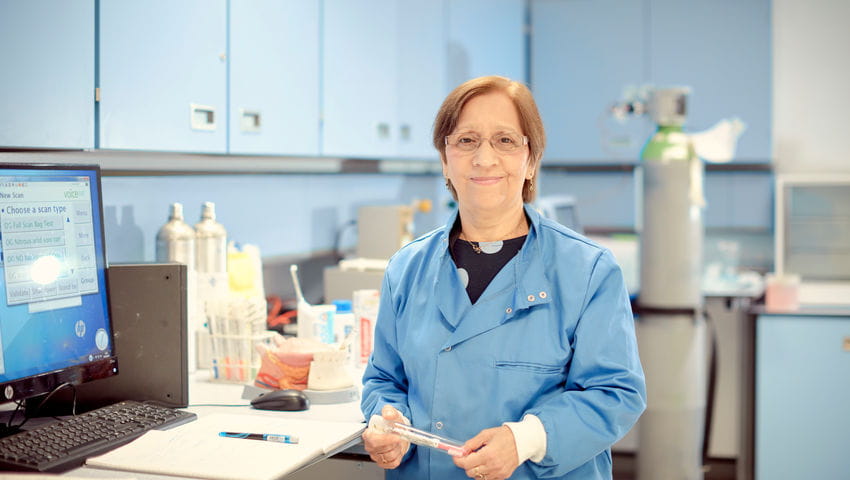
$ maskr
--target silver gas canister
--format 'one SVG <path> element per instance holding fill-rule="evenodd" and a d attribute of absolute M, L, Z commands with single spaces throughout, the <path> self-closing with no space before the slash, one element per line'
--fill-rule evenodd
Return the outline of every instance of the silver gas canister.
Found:
<path fill-rule="evenodd" d="M 185 264 L 191 272 L 195 267 L 196 256 L 195 249 L 195 230 L 184 221 L 183 208 L 182 203 L 173 203 L 170 207 L 170 213 L 168 221 L 158 231 L 156 242 L 156 262 L 177 262 Z"/>
<path fill-rule="evenodd" d="M 215 204 L 211 202 L 205 202 L 202 207 L 201 220 L 195 226 L 195 231 L 197 258 L 196 268 L 199 273 L 222 273 L 226 272 L 227 251 L 226 244 L 227 233 L 225 227 L 216 221 Z"/>

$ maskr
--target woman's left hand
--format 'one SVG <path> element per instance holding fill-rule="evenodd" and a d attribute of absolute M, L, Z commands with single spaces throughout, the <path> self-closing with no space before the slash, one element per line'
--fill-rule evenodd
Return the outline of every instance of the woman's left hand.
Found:
<path fill-rule="evenodd" d="M 465 471 L 468 477 L 480 480 L 502 480 L 508 478 L 518 466 L 518 456 L 515 440 L 511 430 L 507 425 L 483 430 L 477 435 L 466 442 L 463 446 L 474 453 L 461 457 L 454 457 L 454 463 Z"/>

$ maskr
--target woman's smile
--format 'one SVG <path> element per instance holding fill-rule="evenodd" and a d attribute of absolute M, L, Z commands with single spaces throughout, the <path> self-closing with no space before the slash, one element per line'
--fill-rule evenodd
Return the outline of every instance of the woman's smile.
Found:
<path fill-rule="evenodd" d="M 471 177 L 470 180 L 477 185 L 481 185 L 485 186 L 497 184 L 501 181 L 503 177 L 499 176 L 479 176 L 475 177 Z"/>

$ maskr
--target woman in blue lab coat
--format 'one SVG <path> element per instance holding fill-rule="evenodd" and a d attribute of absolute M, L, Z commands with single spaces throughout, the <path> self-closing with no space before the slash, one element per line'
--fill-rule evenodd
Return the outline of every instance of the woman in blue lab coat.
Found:
<path fill-rule="evenodd" d="M 435 120 L 433 141 L 441 156 L 446 184 L 459 206 L 446 225 L 404 246 L 389 262 L 383 283 L 373 353 L 365 373 L 361 407 L 367 419 L 376 414 L 446 438 L 461 440 L 472 454 L 452 457 L 439 450 L 409 443 L 397 435 L 369 429 L 363 434 L 365 449 L 390 478 L 499 480 L 506 478 L 604 479 L 612 476 L 610 447 L 632 427 L 645 407 L 645 385 L 637 348 L 630 305 L 622 274 L 610 252 L 557 223 L 541 217 L 531 206 L 545 140 L 543 125 L 529 89 L 504 77 L 483 77 L 461 84 L 446 98 Z"/>

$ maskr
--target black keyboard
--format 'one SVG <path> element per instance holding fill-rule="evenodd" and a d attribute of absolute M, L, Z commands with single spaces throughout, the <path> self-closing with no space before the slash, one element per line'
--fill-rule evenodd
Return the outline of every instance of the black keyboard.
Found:
<path fill-rule="evenodd" d="M 127 443 L 152 429 L 165 429 L 196 420 L 196 414 L 171 408 L 133 401 L 123 401 L 59 421 L 53 422 L 0 439 L 0 470 L 59 472 L 68 470 L 82 465 L 88 457 L 101 454 Z"/>

